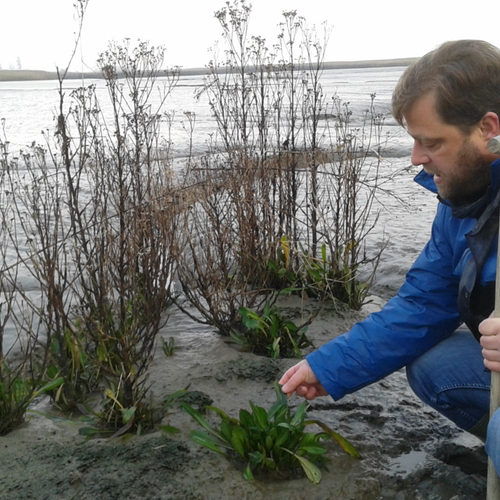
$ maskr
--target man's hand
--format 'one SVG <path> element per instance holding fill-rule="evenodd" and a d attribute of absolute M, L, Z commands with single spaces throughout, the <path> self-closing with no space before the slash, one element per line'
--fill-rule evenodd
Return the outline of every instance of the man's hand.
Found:
<path fill-rule="evenodd" d="M 484 364 L 490 371 L 500 372 L 500 318 L 495 318 L 491 317 L 481 322 L 479 326 L 479 330 L 482 335 L 480 341 L 482 348 L 482 354 L 484 358 Z"/>
<path fill-rule="evenodd" d="M 289 397 L 295 392 L 300 396 L 304 397 L 309 400 L 311 400 L 319 396 L 324 396 L 328 394 L 324 388 L 320 383 L 306 360 L 303 360 L 288 370 L 283 376 L 279 382 L 283 386 L 282 391 Z"/>

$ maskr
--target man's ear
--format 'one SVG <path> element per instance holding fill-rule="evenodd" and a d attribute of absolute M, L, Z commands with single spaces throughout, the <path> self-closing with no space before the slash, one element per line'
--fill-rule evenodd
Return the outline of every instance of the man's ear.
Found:
<path fill-rule="evenodd" d="M 479 125 L 483 140 L 487 141 L 492 138 L 500 135 L 500 121 L 499 117 L 496 113 L 492 112 L 487 112 L 482 118 Z"/>

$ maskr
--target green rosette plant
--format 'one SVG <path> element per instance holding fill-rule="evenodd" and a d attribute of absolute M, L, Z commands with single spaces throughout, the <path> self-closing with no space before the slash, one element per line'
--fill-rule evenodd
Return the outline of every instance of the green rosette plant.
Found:
<path fill-rule="evenodd" d="M 276 382 L 275 386 L 277 401 L 268 411 L 250 402 L 251 411 L 240 409 L 239 418 L 230 417 L 222 410 L 213 406 L 207 406 L 207 410 L 214 411 L 221 419 L 219 428 L 213 427 L 203 415 L 186 403 L 181 403 L 182 407 L 204 430 L 191 430 L 191 438 L 197 443 L 228 458 L 239 457 L 246 464 L 243 474 L 244 478 L 250 481 L 254 479 L 254 471 L 262 471 L 275 474 L 282 477 L 288 477 L 290 473 L 301 467 L 310 481 L 316 484 L 320 482 L 322 477 L 320 468 L 326 461 L 325 455 L 327 451 L 322 441 L 333 438 L 351 457 L 361 458 L 355 447 L 339 434 L 317 419 L 306 419 L 307 402 L 301 403 L 294 413 L 288 406 L 287 399 Z M 323 430 L 317 433 L 305 431 L 306 427 L 315 424 Z"/>

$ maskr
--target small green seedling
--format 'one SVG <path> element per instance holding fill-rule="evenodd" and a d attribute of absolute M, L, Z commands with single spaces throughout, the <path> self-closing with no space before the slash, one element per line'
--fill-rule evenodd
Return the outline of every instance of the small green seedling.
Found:
<path fill-rule="evenodd" d="M 182 403 L 183 409 L 205 430 L 193 430 L 190 435 L 195 442 L 207 448 L 230 458 L 236 456 L 244 460 L 246 465 L 243 475 L 249 481 L 254 479 L 254 471 L 263 471 L 272 472 L 284 477 L 300 466 L 310 481 L 316 484 L 320 482 L 322 476 L 319 467 L 326 462 L 325 454 L 327 450 L 321 442 L 325 439 L 333 439 L 351 456 L 361 459 L 360 455 L 351 443 L 323 423 L 314 419 L 306 421 L 307 402 L 302 402 L 294 413 L 288 406 L 286 397 L 282 392 L 280 387 L 276 382 L 275 386 L 277 401 L 268 411 L 250 402 L 251 412 L 245 409 L 240 410 L 239 419 L 230 417 L 223 411 L 213 406 L 206 408 L 217 413 L 221 420 L 220 427 L 215 428 L 198 412 L 186 403 Z M 324 431 L 319 433 L 305 432 L 305 428 L 313 424 L 317 425 Z"/>
<path fill-rule="evenodd" d="M 165 356 L 169 357 L 173 356 L 175 352 L 178 348 L 179 347 L 175 346 L 175 341 L 173 337 L 169 337 L 167 341 L 164 337 L 160 336 L 160 340 L 162 347 L 163 353 L 164 351 Z"/>

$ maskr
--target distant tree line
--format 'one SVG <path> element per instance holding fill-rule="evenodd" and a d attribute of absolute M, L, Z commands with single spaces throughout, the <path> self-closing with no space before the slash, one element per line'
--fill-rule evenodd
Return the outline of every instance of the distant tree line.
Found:
<path fill-rule="evenodd" d="M 356 61 L 324 62 L 324 69 L 340 69 L 359 68 L 382 67 L 392 67 L 407 66 L 413 62 L 416 58 L 402 58 L 398 59 L 376 60 Z M 57 71 L 27 70 L 23 70 L 21 66 L 21 62 L 18 57 L 17 69 L 10 68 L 9 70 L 4 70 L 0 63 L 0 81 L 48 80 L 57 80 Z M 102 72 L 68 72 L 66 79 L 94 79 L 103 78 Z M 183 68 L 181 72 L 184 75 L 188 75 L 207 74 L 207 68 Z M 218 72 L 224 72 L 227 68 L 219 68 Z M 255 71 L 255 68 L 249 66 L 248 71 Z"/>

